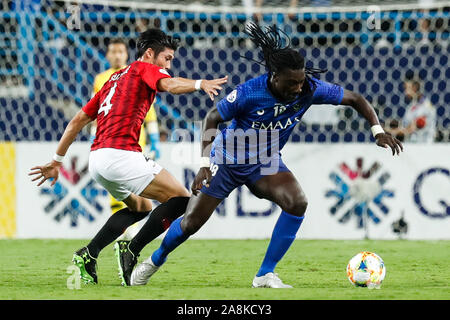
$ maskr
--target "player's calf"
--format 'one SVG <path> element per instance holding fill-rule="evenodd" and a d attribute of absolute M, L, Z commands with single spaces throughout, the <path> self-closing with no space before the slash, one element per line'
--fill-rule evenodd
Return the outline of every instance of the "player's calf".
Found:
<path fill-rule="evenodd" d="M 191 197 L 185 214 L 180 224 L 182 230 L 184 235 L 190 236 L 197 232 L 208 220 L 222 199 L 218 199 L 201 192 L 200 192 L 198 196 L 193 196 Z"/>
<path fill-rule="evenodd" d="M 192 214 L 190 215 L 185 215 L 183 219 L 180 224 L 184 234 L 187 236 L 190 236 L 197 232 L 204 224 L 207 221 L 200 217 Z"/>

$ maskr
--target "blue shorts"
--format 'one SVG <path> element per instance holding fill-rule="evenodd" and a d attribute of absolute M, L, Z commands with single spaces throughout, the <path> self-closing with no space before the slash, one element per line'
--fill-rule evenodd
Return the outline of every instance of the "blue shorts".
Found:
<path fill-rule="evenodd" d="M 290 171 L 286 166 L 280 156 L 274 164 L 270 162 L 267 164 L 247 164 L 243 165 L 227 164 L 214 164 L 213 171 L 212 169 L 213 176 L 210 182 L 209 187 L 203 186 L 201 192 L 216 198 L 221 199 L 227 198 L 230 193 L 236 188 L 245 184 L 248 186 L 253 184 L 258 180 L 265 176 L 283 172 Z"/>

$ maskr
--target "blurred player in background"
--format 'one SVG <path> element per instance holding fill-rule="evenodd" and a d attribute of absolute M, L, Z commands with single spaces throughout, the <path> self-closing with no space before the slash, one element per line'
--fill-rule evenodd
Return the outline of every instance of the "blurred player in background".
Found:
<path fill-rule="evenodd" d="M 204 122 L 202 137 L 202 147 L 203 164 L 195 178 L 191 188 L 194 194 L 189 201 L 186 213 L 172 223 L 159 248 L 147 259 L 132 271 L 130 281 L 131 285 L 145 285 L 149 279 L 164 263 L 171 252 L 201 228 L 221 202 L 235 189 L 245 184 L 256 197 L 275 202 L 282 210 L 274 228 L 271 239 L 262 263 L 252 282 L 252 287 L 285 288 L 292 286 L 284 284 L 274 271 L 275 267 L 290 247 L 303 221 L 307 206 L 307 199 L 297 179 L 284 163 L 280 152 L 294 128 L 308 108 L 315 104 L 347 105 L 352 107 L 368 121 L 377 145 L 384 148 L 391 148 L 393 155 L 400 153 L 403 147 L 399 141 L 385 132 L 380 125 L 375 110 L 362 95 L 349 91 L 338 85 L 325 82 L 311 76 L 316 73 L 325 71 L 306 67 L 304 57 L 296 50 L 288 46 L 284 46 L 278 29 L 274 26 L 263 31 L 257 24 L 249 23 L 247 28 L 250 38 L 263 53 L 263 60 L 268 72 L 240 85 L 212 109 L 208 113 Z M 219 124 L 232 119 L 231 124 L 214 137 Z M 208 152 L 212 140 L 212 151 Z M 131 255 L 125 251 L 122 255 Z"/>
<path fill-rule="evenodd" d="M 394 136 L 403 141 L 421 143 L 433 143 L 436 135 L 436 111 L 431 102 L 424 94 L 422 91 L 422 83 L 410 75 L 406 77 L 404 84 L 404 90 L 407 98 L 410 102 L 406 109 L 406 110 L 401 126 L 396 122 L 391 123 L 392 128 L 386 129 Z"/>
<path fill-rule="evenodd" d="M 188 190 L 165 169 L 155 162 L 142 154 L 142 149 L 138 143 L 143 121 L 155 98 L 157 92 L 168 92 L 174 94 L 180 94 L 203 90 L 214 100 L 222 84 L 226 83 L 227 77 L 211 80 L 195 80 L 178 77 L 171 77 L 167 70 L 169 69 L 179 43 L 159 29 L 150 29 L 140 34 L 137 43 L 137 60 L 125 68 L 115 72 L 100 90 L 75 116 L 68 124 L 58 144 L 53 160 L 48 164 L 31 168 L 30 176 L 34 176 L 33 181 L 39 180 L 38 187 L 48 179 L 52 179 L 52 186 L 56 183 L 64 156 L 80 131 L 93 120 L 97 119 L 97 133 L 89 157 L 89 171 L 92 177 L 119 201 L 123 201 L 127 207 L 113 214 L 87 246 L 76 251 L 72 260 L 80 270 L 80 276 L 86 282 L 97 283 L 96 260 L 101 250 L 120 236 L 128 227 L 150 215 L 143 227 L 144 232 L 136 235 L 134 239 L 145 238 L 146 244 L 161 234 L 169 227 L 173 220 L 184 212 L 190 196 Z M 152 212 L 152 204 L 150 198 L 162 203 Z M 124 251 L 129 251 L 125 241 L 125 246 L 114 249 Z"/>
<path fill-rule="evenodd" d="M 109 42 L 107 49 L 106 58 L 109 63 L 110 68 L 96 76 L 94 80 L 93 92 L 93 96 L 97 93 L 110 78 L 112 74 L 127 66 L 128 56 L 128 48 L 126 42 L 121 39 L 114 39 Z M 160 151 L 159 147 L 160 143 L 159 138 L 159 133 L 156 113 L 154 104 L 153 103 L 144 120 L 139 139 L 139 144 L 146 155 L 153 160 L 158 160 L 160 156 Z M 118 211 L 123 209 L 127 206 L 123 202 L 117 201 L 114 197 L 110 195 L 111 201 L 111 210 L 113 214 Z M 93 121 L 91 128 L 91 142 L 94 142 L 96 131 L 96 121 Z M 123 235 L 123 238 L 132 238 L 134 231 L 130 226 Z M 147 140 L 151 143 L 148 145 Z"/>

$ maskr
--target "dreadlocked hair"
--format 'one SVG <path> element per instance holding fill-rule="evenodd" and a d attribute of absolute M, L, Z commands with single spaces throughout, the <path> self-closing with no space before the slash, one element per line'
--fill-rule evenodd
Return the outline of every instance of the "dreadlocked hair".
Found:
<path fill-rule="evenodd" d="M 289 36 L 283 31 L 278 28 L 274 25 L 266 27 L 264 31 L 258 24 L 251 22 L 247 24 L 245 32 L 250 36 L 250 38 L 255 45 L 262 50 L 263 59 L 260 61 L 252 60 L 262 65 L 268 70 L 269 74 L 278 73 L 285 69 L 291 69 L 296 70 L 301 69 L 305 69 L 306 79 L 303 93 L 312 93 L 315 89 L 315 82 L 311 80 L 311 76 L 326 72 L 326 69 L 319 69 L 305 66 L 305 60 L 301 53 L 291 47 L 291 41 Z M 313 88 L 309 85 L 312 84 Z"/>

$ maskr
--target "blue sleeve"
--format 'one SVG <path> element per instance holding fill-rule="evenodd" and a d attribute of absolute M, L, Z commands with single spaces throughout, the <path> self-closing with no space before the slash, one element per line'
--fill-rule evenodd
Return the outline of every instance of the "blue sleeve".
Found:
<path fill-rule="evenodd" d="M 316 89 L 313 95 L 313 104 L 326 104 L 339 105 L 342 101 L 344 94 L 344 90 L 341 86 L 323 81 L 315 79 Z"/>
<path fill-rule="evenodd" d="M 243 100 L 245 95 L 242 94 L 242 88 L 239 86 L 231 92 L 217 104 L 217 109 L 219 113 L 224 121 L 228 121 L 238 116 L 240 112 L 240 109 L 243 104 Z"/>

